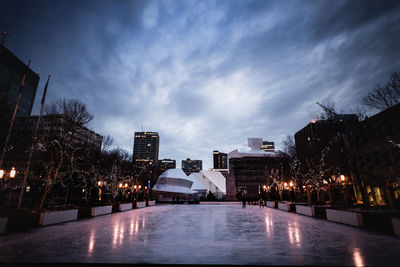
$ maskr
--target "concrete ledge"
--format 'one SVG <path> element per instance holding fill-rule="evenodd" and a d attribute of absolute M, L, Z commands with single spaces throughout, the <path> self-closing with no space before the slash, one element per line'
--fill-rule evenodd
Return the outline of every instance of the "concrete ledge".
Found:
<path fill-rule="evenodd" d="M 133 204 L 131 203 L 121 203 L 123 204 L 119 204 L 119 206 L 118 210 L 120 211 L 124 211 L 131 210 L 133 208 Z"/>
<path fill-rule="evenodd" d="M 148 201 L 146 202 L 146 206 L 155 206 L 156 202 L 155 200 L 151 200 L 153 201 Z"/>
<path fill-rule="evenodd" d="M 266 201 L 268 207 L 275 208 L 277 208 L 276 201 Z"/>
<path fill-rule="evenodd" d="M 362 214 L 358 212 L 354 212 L 348 211 L 329 209 L 326 209 L 326 212 L 327 220 L 341 223 L 354 226 L 361 227 L 363 226 L 363 223 Z"/>
<path fill-rule="evenodd" d="M 136 203 L 136 208 L 142 208 L 146 207 L 146 202 L 144 201 L 139 201 L 137 202 Z"/>
<path fill-rule="evenodd" d="M 288 211 L 290 211 L 290 204 L 286 203 L 278 202 L 278 209 Z"/>
<path fill-rule="evenodd" d="M 108 205 L 106 206 L 102 206 L 92 207 L 91 210 L 91 215 L 92 217 L 97 216 L 108 214 L 111 214 L 112 212 L 112 205 Z"/>
<path fill-rule="evenodd" d="M 0 217 L 0 234 L 4 234 L 5 233 L 8 221 L 8 217 Z"/>
<path fill-rule="evenodd" d="M 308 216 L 315 217 L 315 211 L 314 207 L 310 206 L 300 205 L 296 205 L 296 213 Z"/>
<path fill-rule="evenodd" d="M 51 211 L 41 212 L 40 214 L 39 225 L 43 225 L 42 226 L 54 224 L 71 221 L 77 220 L 78 216 L 78 209 L 71 209 L 69 210 L 63 210 Z"/>
<path fill-rule="evenodd" d="M 400 236 L 400 218 L 392 218 L 392 221 L 393 231 L 396 236 Z"/>

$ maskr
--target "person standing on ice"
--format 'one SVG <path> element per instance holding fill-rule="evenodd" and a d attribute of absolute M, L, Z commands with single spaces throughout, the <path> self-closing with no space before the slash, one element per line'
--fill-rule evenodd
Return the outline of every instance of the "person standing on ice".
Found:
<path fill-rule="evenodd" d="M 245 190 L 242 194 L 242 208 L 246 208 L 246 193 Z"/>

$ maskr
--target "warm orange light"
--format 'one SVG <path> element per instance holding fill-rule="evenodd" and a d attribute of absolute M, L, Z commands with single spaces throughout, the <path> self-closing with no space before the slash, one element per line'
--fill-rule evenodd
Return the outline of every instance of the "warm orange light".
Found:
<path fill-rule="evenodd" d="M 137 185 L 135 185 L 134 188 L 135 190 L 137 187 Z"/>
<path fill-rule="evenodd" d="M 285 181 L 284 186 L 287 187 L 287 183 Z"/>
<path fill-rule="evenodd" d="M 141 185 L 139 185 L 139 189 L 141 189 Z"/>
<path fill-rule="evenodd" d="M 265 190 L 266 189 L 266 185 L 263 185 L 263 189 Z"/>
<path fill-rule="evenodd" d="M 290 187 L 293 187 L 293 182 L 290 182 Z"/>
<path fill-rule="evenodd" d="M 0 172 L 0 179 L 2 179 L 4 175 L 4 170 L 1 169 Z"/>
<path fill-rule="evenodd" d="M 129 187 L 128 186 L 128 183 L 125 183 L 125 188 Z"/>
<path fill-rule="evenodd" d="M 10 178 L 14 178 L 16 174 L 16 171 L 14 167 L 12 167 L 12 169 L 10 173 Z"/>
<path fill-rule="evenodd" d="M 120 182 L 119 187 L 122 188 L 123 186 L 122 182 L 121 184 Z"/>
<path fill-rule="evenodd" d="M 345 176 L 343 175 L 340 176 L 341 180 L 341 181 L 345 181 Z"/>
<path fill-rule="evenodd" d="M 101 181 L 98 181 L 98 186 L 101 186 L 102 182 L 101 184 Z"/>
<path fill-rule="evenodd" d="M 145 186 L 145 189 L 147 189 L 147 186 Z"/>
<path fill-rule="evenodd" d="M 307 188 L 305 187 L 307 186 L 303 185 L 303 189 Z"/>

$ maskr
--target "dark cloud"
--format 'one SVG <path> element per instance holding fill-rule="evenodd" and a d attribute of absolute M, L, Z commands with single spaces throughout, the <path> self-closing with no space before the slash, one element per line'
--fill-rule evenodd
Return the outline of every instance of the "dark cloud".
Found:
<path fill-rule="evenodd" d="M 116 144 L 132 152 L 133 132 L 141 129 L 159 131 L 161 139 L 160 158 L 175 158 L 180 166 L 180 160 L 187 157 L 203 159 L 205 168 L 211 167 L 212 150 L 217 149 L 227 152 L 246 145 L 246 137 L 261 137 L 275 142 L 278 147 L 283 138 L 305 126 L 318 111 L 317 101 L 334 100 L 341 111 L 357 106 L 365 93 L 379 83 L 385 83 L 392 71 L 399 70 L 400 44 L 400 5 L 398 1 L 238 1 L 107 1 L 103 0 L 65 1 L 15 1 L 2 1 L 0 11 L 0 27 L 7 26 L 9 34 L 6 45 L 24 61 L 32 60 L 32 68 L 41 75 L 37 99 L 40 97 L 47 75 L 52 74 L 48 102 L 64 97 L 80 98 L 94 114 L 93 129 L 103 134 L 112 134 Z M 39 108 L 36 100 L 34 112 Z"/>

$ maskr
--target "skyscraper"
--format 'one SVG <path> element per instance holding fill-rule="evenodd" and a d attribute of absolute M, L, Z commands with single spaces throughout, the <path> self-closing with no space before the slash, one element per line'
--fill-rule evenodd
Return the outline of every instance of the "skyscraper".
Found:
<path fill-rule="evenodd" d="M 153 166 L 158 164 L 159 148 L 159 136 L 157 132 L 135 132 L 133 152 L 133 163 L 137 166 Z"/>
<path fill-rule="evenodd" d="M 2 44 L 0 46 L 0 125 L 1 123 L 0 132 L 0 144 L 2 146 L 8 131 L 12 118 L 15 106 L 17 102 L 21 81 L 27 67 L 28 66 Z M 20 102 L 17 110 L 16 117 L 30 117 L 39 81 L 39 75 L 35 73 L 30 69 L 28 68 Z"/>
<path fill-rule="evenodd" d="M 213 168 L 216 169 L 227 169 L 227 154 L 225 153 L 219 152 L 218 150 L 214 150 L 216 151 L 213 151 Z"/>
<path fill-rule="evenodd" d="M 188 175 L 191 173 L 196 172 L 200 172 L 202 169 L 202 160 L 192 160 L 189 158 L 185 159 L 187 160 L 182 160 L 182 170 Z"/>
<path fill-rule="evenodd" d="M 165 171 L 169 169 L 175 169 L 176 167 L 176 160 L 170 159 L 161 159 L 163 160 L 159 160 L 158 163 L 160 174 L 161 174 Z"/>

